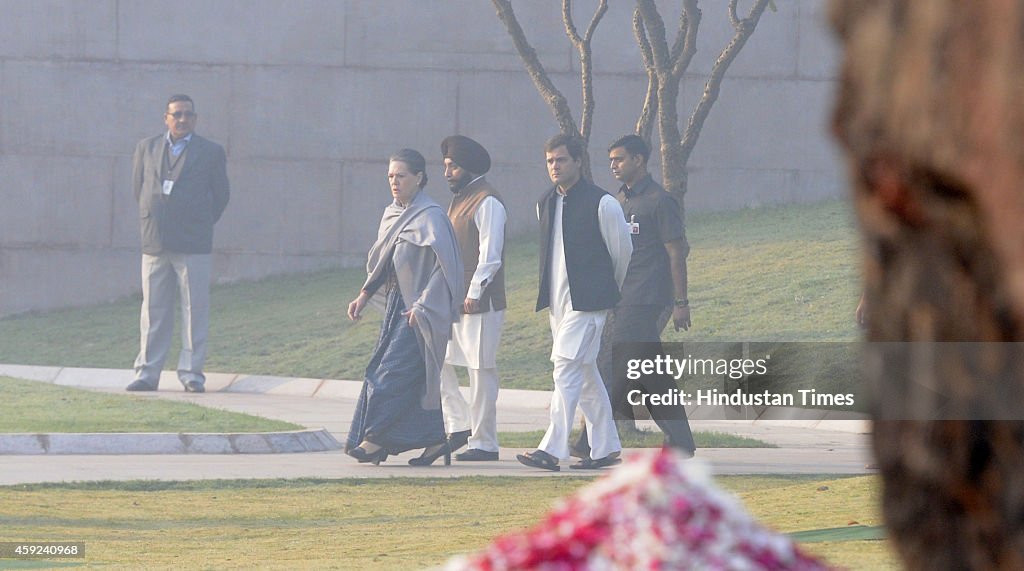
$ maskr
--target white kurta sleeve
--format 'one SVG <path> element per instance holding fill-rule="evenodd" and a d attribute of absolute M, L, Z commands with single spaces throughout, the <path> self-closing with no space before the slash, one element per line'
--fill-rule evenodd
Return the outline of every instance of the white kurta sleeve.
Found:
<path fill-rule="evenodd" d="M 504 241 L 504 232 L 506 220 L 506 212 L 504 207 L 496 198 L 489 196 L 480 203 L 474 215 L 474 222 L 478 228 L 480 249 L 476 268 L 468 289 L 467 297 L 473 299 L 480 299 L 483 289 L 488 283 L 501 266 Z"/>
<path fill-rule="evenodd" d="M 612 260 L 615 277 L 617 284 L 620 289 L 626 275 L 633 249 L 629 228 L 622 209 L 617 200 L 612 195 L 607 195 L 601 198 L 598 211 L 600 232 Z"/>

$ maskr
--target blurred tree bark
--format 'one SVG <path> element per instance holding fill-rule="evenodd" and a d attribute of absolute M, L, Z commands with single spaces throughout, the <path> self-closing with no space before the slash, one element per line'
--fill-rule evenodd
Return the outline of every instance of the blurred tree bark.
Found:
<path fill-rule="evenodd" d="M 977 0 L 969 5 L 955 0 L 832 0 L 831 19 L 845 50 L 833 126 L 848 158 L 856 208 L 865 244 L 864 267 L 868 341 L 988 342 L 973 346 L 976 353 L 936 350 L 903 371 L 867 365 L 866 372 L 873 397 L 873 444 L 883 479 L 883 510 L 896 549 L 910 569 L 1024 569 L 1024 416 L 1020 397 L 1024 383 L 1024 362 L 1015 343 L 1024 340 L 1024 32 L 1024 0 Z M 938 394 L 949 396 L 947 420 L 930 420 L 917 415 L 918 404 Z"/>

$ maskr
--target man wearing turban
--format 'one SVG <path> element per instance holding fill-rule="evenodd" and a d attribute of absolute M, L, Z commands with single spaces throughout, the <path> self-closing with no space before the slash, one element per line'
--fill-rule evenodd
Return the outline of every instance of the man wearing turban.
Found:
<path fill-rule="evenodd" d="M 461 135 L 454 135 L 444 139 L 441 144 L 445 168 L 445 176 L 454 195 L 448 211 L 463 260 L 466 295 L 460 320 L 454 324 L 441 376 L 442 406 L 452 451 L 469 443 L 469 449 L 455 456 L 460 461 L 498 461 L 496 406 L 499 383 L 496 365 L 496 354 L 502 330 L 506 305 L 503 258 L 506 211 L 501 197 L 484 177 L 491 167 L 490 156 L 484 147 L 472 139 Z M 470 403 L 466 402 L 460 391 L 454 366 L 467 367 L 470 384 Z"/>

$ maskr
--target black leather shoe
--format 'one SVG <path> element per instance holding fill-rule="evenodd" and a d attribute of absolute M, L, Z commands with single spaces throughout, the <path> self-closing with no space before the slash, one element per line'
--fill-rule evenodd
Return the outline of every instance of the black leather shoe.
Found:
<path fill-rule="evenodd" d="M 199 381 L 195 380 L 190 380 L 185 383 L 184 387 L 186 392 L 197 393 L 204 393 L 205 389 L 204 384 Z"/>
<path fill-rule="evenodd" d="M 602 458 L 596 459 L 587 458 L 570 466 L 571 469 L 584 470 L 591 470 L 604 468 L 619 464 L 622 462 L 619 452 L 614 452 Z"/>
<path fill-rule="evenodd" d="M 127 386 L 125 390 L 131 392 L 157 391 L 157 387 L 139 379 L 140 380 L 135 380 Z"/>
<path fill-rule="evenodd" d="M 449 447 L 451 452 L 453 452 L 467 445 L 471 435 L 471 431 L 467 430 L 453 433 L 448 436 Z"/>
<path fill-rule="evenodd" d="M 499 452 L 486 451 L 481 449 L 470 448 L 470 449 L 462 453 L 456 455 L 456 460 L 461 461 L 497 461 L 499 458 Z"/>

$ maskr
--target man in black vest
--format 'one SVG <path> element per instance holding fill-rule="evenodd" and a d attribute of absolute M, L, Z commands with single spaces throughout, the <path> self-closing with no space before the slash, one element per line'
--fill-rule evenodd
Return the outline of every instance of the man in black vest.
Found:
<path fill-rule="evenodd" d="M 516 456 L 519 461 L 529 466 L 557 471 L 559 460 L 569 458 L 569 434 L 577 405 L 581 408 L 592 440 L 591 455 L 571 467 L 587 469 L 600 468 L 618 463 L 621 446 L 612 416 L 610 401 L 596 364 L 602 330 L 609 310 L 617 303 L 632 251 L 628 228 L 619 203 L 610 195 L 582 177 L 582 142 L 577 138 L 563 134 L 550 138 L 545 147 L 548 171 L 554 186 L 542 196 L 536 208 L 541 227 L 539 292 L 536 311 L 548 308 L 553 341 L 552 353 L 554 388 L 550 410 L 551 423 L 536 451 Z"/>
<path fill-rule="evenodd" d="M 139 206 L 142 237 L 142 272 L 143 300 L 140 323 L 141 333 L 140 351 L 135 363 L 135 380 L 127 387 L 127 391 L 152 391 L 157 389 L 163 365 L 169 351 L 174 324 L 175 297 L 180 291 L 182 312 L 182 346 L 177 368 L 178 378 L 188 392 L 205 392 L 205 376 L 202 370 L 206 355 L 213 228 L 228 203 L 229 193 L 225 151 L 221 146 L 194 133 L 197 116 L 192 98 L 179 94 L 169 98 L 165 114 L 166 133 L 139 141 L 134 154 L 132 187 Z"/>

